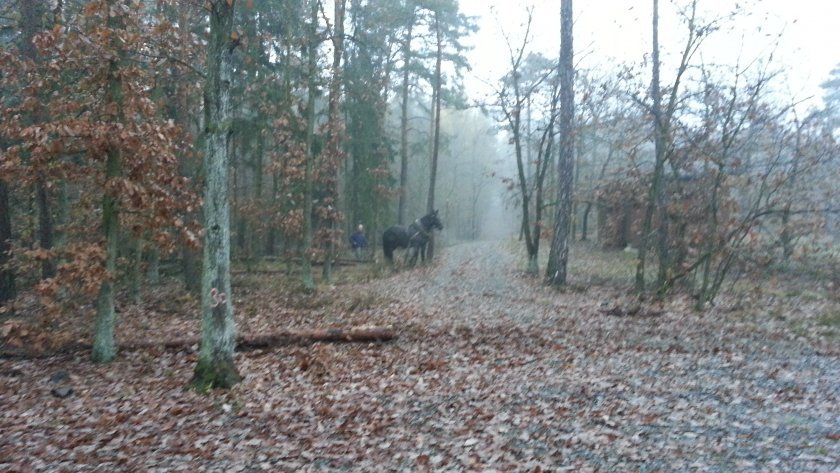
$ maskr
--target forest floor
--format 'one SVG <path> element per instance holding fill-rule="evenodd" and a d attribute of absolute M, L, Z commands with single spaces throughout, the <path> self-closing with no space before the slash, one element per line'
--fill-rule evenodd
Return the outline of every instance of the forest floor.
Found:
<path fill-rule="evenodd" d="M 238 330 L 245 336 L 283 329 L 364 326 L 393 327 L 400 338 L 388 343 L 295 345 L 237 353 L 236 362 L 244 380 L 230 391 L 204 395 L 186 389 L 196 360 L 195 345 L 182 350 L 125 350 L 109 365 L 92 365 L 85 350 L 38 358 L 7 357 L 0 360 L 0 471 L 701 471 L 840 472 L 840 304 L 815 289 L 767 281 L 702 313 L 690 310 L 690 299 L 640 304 L 628 294 L 629 264 L 624 255 L 575 247 L 572 289 L 557 291 L 522 273 L 523 261 L 513 242 L 478 242 L 438 250 L 434 264 L 411 270 L 341 268 L 339 272 L 362 280 L 323 288 L 313 295 L 300 294 L 278 273 L 237 274 L 233 282 Z M 145 290 L 141 304 L 121 307 L 118 330 L 120 342 L 198 335 L 196 302 L 169 285 Z"/>

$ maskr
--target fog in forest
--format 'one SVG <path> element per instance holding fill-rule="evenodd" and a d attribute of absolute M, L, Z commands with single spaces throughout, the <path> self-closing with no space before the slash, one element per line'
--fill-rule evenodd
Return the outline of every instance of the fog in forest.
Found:
<path fill-rule="evenodd" d="M 699 471 L 838 472 L 840 343 L 840 2 L 816 0 L 0 0 L 0 471 Z"/>
<path fill-rule="evenodd" d="M 557 2 L 445 1 L 439 3 L 357 1 L 241 3 L 232 8 L 223 83 L 230 85 L 217 117 L 207 104 L 212 33 L 204 10 L 188 2 L 137 2 L 133 13 L 100 28 L 99 2 L 4 2 L 0 37 L 5 53 L 3 137 L 9 183 L 35 184 L 37 198 L 15 188 L 1 203 L 16 224 L 4 225 L 5 240 L 31 250 L 23 259 L 58 258 L 95 225 L 97 190 L 111 180 L 126 192 L 115 197 L 127 212 L 113 215 L 115 228 L 147 228 L 144 242 L 196 242 L 202 230 L 198 215 L 207 155 L 223 157 L 230 211 L 230 251 L 234 259 L 282 256 L 318 260 L 347 249 L 348 237 L 359 224 L 365 226 L 372 247 L 379 247 L 384 230 L 395 224 L 408 225 L 437 208 L 445 226 L 439 241 L 448 246 L 462 241 L 516 237 L 525 242 L 531 273 L 549 245 L 586 239 L 613 248 L 659 252 L 668 265 L 697 271 L 703 259 L 756 252 L 786 261 L 794 254 L 832 253 L 837 232 L 835 139 L 840 93 L 838 59 L 826 45 L 836 42 L 834 3 L 814 8 L 782 1 L 579 2 L 569 8 L 567 29 Z M 58 237 L 68 245 L 47 256 L 34 247 L 53 248 Z M 122 29 L 132 34 L 115 44 L 107 31 Z M 117 136 L 107 130 L 128 124 L 133 128 Z M 123 141 L 102 143 L 108 133 Z M 229 132 L 213 129 L 213 119 Z"/>

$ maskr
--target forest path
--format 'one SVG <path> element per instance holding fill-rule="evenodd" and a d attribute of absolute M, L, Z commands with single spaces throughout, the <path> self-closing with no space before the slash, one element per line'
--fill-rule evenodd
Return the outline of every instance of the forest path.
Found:
<path fill-rule="evenodd" d="M 382 295 L 413 307 L 420 318 L 406 322 L 423 325 L 427 329 L 433 331 L 456 327 L 485 328 L 503 326 L 522 326 L 543 325 L 553 318 L 550 314 L 556 294 L 540 286 L 537 277 L 526 276 L 522 270 L 512 241 L 481 241 L 463 243 L 438 250 L 434 264 L 410 269 L 401 269 L 398 275 L 372 283 L 372 289 Z"/>
<path fill-rule="evenodd" d="M 426 359 L 413 374 L 435 386 L 435 396 L 426 397 L 421 390 L 414 402 L 435 406 L 443 396 L 451 406 L 434 422 L 421 422 L 423 430 L 444 424 L 450 436 L 462 424 L 467 433 L 459 439 L 447 438 L 445 452 L 476 439 L 485 449 L 478 457 L 515 460 L 524 452 L 535 453 L 541 467 L 563 465 L 599 471 L 835 471 L 840 461 L 840 414 L 835 410 L 840 400 L 840 362 L 835 351 L 792 334 L 790 322 L 762 314 L 713 310 L 701 315 L 689 309 L 690 301 L 675 300 L 659 305 L 643 305 L 634 316 L 608 316 L 609 308 L 631 309 L 639 304 L 623 290 L 598 286 L 558 292 L 525 275 L 515 242 L 484 241 L 457 245 L 440 250 L 433 265 L 404 271 L 371 284 L 370 289 L 395 301 L 413 316 L 405 320 L 404 337 L 398 345 L 410 359 Z"/>

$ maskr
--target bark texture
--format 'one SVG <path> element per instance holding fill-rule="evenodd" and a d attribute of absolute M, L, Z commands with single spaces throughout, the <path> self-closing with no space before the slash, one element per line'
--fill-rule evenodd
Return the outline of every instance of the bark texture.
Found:
<path fill-rule="evenodd" d="M 114 305 L 114 279 L 116 274 L 119 243 L 119 203 L 114 188 L 108 184 L 122 176 L 122 153 L 118 143 L 118 139 L 113 137 L 106 156 L 105 183 L 102 205 L 102 231 L 105 241 L 105 267 L 108 277 L 103 281 L 98 294 L 94 344 L 92 354 L 93 361 L 103 363 L 112 361 L 116 356 L 116 346 L 114 340 L 115 310 Z M 115 124 L 123 123 L 123 104 L 124 100 L 123 81 L 119 71 L 125 58 L 122 49 L 115 33 L 112 46 L 119 53 L 109 62 L 108 99 L 117 115 L 111 118 Z M 120 15 L 109 16 L 108 25 L 113 30 L 122 30 L 125 24 Z M 116 2 L 108 2 L 108 8 L 116 11 Z M 115 126 L 115 131 L 120 129 Z"/>
<path fill-rule="evenodd" d="M 570 232 L 573 214 L 572 212 L 574 173 L 574 88 L 573 35 L 573 15 L 572 0 L 561 0 L 561 45 L 559 69 L 560 79 L 560 125 L 557 208 L 555 221 L 554 234 L 550 251 L 546 275 L 549 283 L 556 286 L 566 285 L 567 279 L 567 269 L 568 265 Z"/>
<path fill-rule="evenodd" d="M 235 1 L 229 0 L 219 0 L 210 3 L 210 38 L 208 46 L 207 71 L 204 90 L 205 140 L 204 238 L 201 299 L 202 335 L 200 352 L 192 383 L 196 389 L 229 388 L 241 380 L 233 360 L 236 339 L 236 333 L 233 312 L 230 275 L 230 215 L 228 186 L 229 172 L 229 145 L 232 118 L 230 93 L 232 76 L 232 55 L 237 43 L 232 34 Z"/>

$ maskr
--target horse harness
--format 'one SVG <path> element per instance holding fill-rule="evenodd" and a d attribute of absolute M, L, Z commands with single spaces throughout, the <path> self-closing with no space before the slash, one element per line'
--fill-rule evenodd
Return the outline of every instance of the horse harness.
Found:
<path fill-rule="evenodd" d="M 415 238 L 419 235 L 422 235 L 427 241 L 430 237 L 429 232 L 423 228 L 423 224 L 419 218 L 415 220 L 413 227 L 414 227 L 418 230 L 412 234 L 409 238 L 409 242 L 416 241 L 414 242 L 422 243 L 422 241 L 419 241 Z"/>

